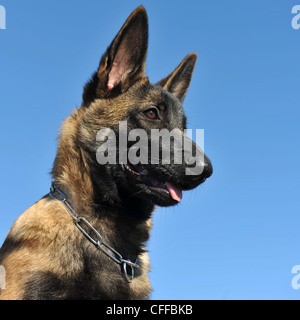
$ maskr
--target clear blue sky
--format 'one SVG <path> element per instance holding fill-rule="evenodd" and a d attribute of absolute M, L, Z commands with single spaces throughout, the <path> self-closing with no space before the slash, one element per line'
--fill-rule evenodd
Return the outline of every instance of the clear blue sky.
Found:
<path fill-rule="evenodd" d="M 6 6 L 7 30 L 0 30 L 0 47 L 1 167 L 0 244 L 17 217 L 48 191 L 50 184 L 50 172 L 56 149 L 56 139 L 60 124 L 73 108 L 80 105 L 83 85 L 98 65 L 100 57 L 132 10 L 142 3 L 148 12 L 150 32 L 147 71 L 152 83 L 167 75 L 187 53 L 197 51 L 198 59 L 193 80 L 184 104 L 190 129 L 205 129 L 205 150 L 214 165 L 214 175 L 196 190 L 185 193 L 181 204 L 173 208 L 157 209 L 154 215 L 154 226 L 148 247 L 152 263 L 151 281 L 154 289 L 152 299 L 300 299 L 300 291 L 292 288 L 292 267 L 300 264 L 300 125 L 300 31 L 292 28 L 292 7 L 300 2 L 287 0 L 263 1 L 215 0 L 175 1 L 156 0 L 98 1 L 44 0 L 0 0 L 0 5 Z"/>

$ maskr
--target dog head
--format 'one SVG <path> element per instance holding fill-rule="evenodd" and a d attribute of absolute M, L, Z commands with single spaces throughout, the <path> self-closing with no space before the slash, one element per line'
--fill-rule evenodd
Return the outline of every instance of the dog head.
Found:
<path fill-rule="evenodd" d="M 79 142 L 84 150 L 95 182 L 102 189 L 106 189 L 109 196 L 113 194 L 120 193 L 144 199 L 154 204 L 165 206 L 177 204 L 181 199 L 183 190 L 193 189 L 206 180 L 212 173 L 212 165 L 201 149 L 184 134 L 186 127 L 186 117 L 182 107 L 192 76 L 197 56 L 194 52 L 189 54 L 172 73 L 154 85 L 145 76 L 145 68 L 148 40 L 148 19 L 144 7 L 139 7 L 129 17 L 102 57 L 97 71 L 86 85 L 83 93 L 82 116 L 80 128 Z M 163 138 L 162 132 L 166 133 L 167 137 Z M 103 158 L 108 160 L 106 164 Z"/>

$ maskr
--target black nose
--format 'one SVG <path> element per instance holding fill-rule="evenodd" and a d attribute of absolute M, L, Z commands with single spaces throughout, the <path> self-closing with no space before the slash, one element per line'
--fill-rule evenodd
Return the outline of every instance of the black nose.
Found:
<path fill-rule="evenodd" d="M 202 160 L 198 159 L 199 162 L 197 162 L 197 167 L 202 169 L 202 171 L 200 175 L 198 176 L 205 180 L 211 176 L 213 172 L 213 168 L 210 160 L 205 154 L 203 160 L 203 153 L 202 155 Z M 196 158 L 192 157 L 186 161 L 186 167 L 189 168 L 194 168 L 195 166 L 195 159 Z"/>
<path fill-rule="evenodd" d="M 213 172 L 213 168 L 210 160 L 206 157 L 205 158 L 204 165 L 204 169 L 202 174 L 205 178 L 209 178 L 212 174 Z"/>

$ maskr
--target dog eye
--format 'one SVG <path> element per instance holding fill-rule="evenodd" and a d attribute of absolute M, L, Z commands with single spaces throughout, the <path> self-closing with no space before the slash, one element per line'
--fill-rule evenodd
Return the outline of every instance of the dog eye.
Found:
<path fill-rule="evenodd" d="M 147 116 L 146 117 L 152 120 L 154 120 L 159 119 L 158 112 L 159 111 L 155 108 L 152 108 L 147 110 L 143 113 Z"/>

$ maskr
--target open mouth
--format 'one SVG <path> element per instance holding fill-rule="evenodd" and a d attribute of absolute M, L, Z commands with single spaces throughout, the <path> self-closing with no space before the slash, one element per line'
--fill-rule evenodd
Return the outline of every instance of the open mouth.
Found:
<path fill-rule="evenodd" d="M 177 202 L 180 202 L 182 198 L 182 189 L 179 187 L 168 181 L 167 177 L 163 177 L 156 174 L 155 175 L 148 170 L 135 165 L 122 164 L 123 170 L 136 178 L 138 182 L 142 183 L 147 186 L 149 190 L 160 195 L 170 197 Z"/>

